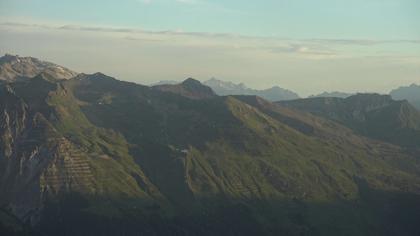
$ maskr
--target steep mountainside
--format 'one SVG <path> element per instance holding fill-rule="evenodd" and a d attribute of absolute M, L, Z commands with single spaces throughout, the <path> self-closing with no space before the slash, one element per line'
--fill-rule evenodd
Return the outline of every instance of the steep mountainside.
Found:
<path fill-rule="evenodd" d="M 270 101 L 277 101 L 297 99 L 300 97 L 297 94 L 289 90 L 281 88 L 277 86 L 267 89 L 263 90 L 259 90 L 253 89 L 247 87 L 243 84 L 236 84 L 219 80 L 212 78 L 212 79 L 202 82 L 206 85 L 212 88 L 217 94 L 221 96 L 230 95 L 254 95 L 259 96 Z"/>
<path fill-rule="evenodd" d="M 47 73 L 51 75 L 55 78 L 62 79 L 68 79 L 73 77 L 77 75 L 77 73 L 70 70 L 61 66 L 48 62 L 42 61 L 38 59 L 31 57 L 21 57 L 7 54 L 0 58 L 0 81 L 12 81 L 24 79 L 31 78 L 37 75 L 42 72 Z"/>
<path fill-rule="evenodd" d="M 394 101 L 389 95 L 366 94 L 358 94 L 345 99 L 339 98 L 313 98 L 283 102 L 280 104 L 304 111 L 336 121 L 354 130 L 358 133 L 369 137 L 389 142 L 407 147 L 420 147 L 420 112 L 417 110 L 406 101 Z"/>
<path fill-rule="evenodd" d="M 7 203 L 18 217 L 35 224 L 41 219 L 40 215 L 45 202 L 50 199 L 55 199 L 62 194 L 73 193 L 82 193 L 86 195 L 115 196 L 127 196 L 140 197 L 146 201 L 153 197 L 153 185 L 147 185 L 148 181 L 139 167 L 135 165 L 128 152 L 128 148 L 124 138 L 112 131 L 94 127 L 84 116 L 72 94 L 68 91 L 58 82 L 52 81 L 44 75 L 40 75 L 26 82 L 10 84 L 2 87 L 0 103 L 1 114 L 0 123 L 1 138 L 0 143 L 2 152 L 0 156 L 1 179 L 0 186 L 2 204 Z M 139 188 L 139 182 L 145 183 L 143 187 Z"/>
<path fill-rule="evenodd" d="M 401 87 L 390 92 L 390 95 L 394 98 L 392 99 L 401 100 L 406 100 L 408 101 L 414 106 L 418 109 L 420 110 L 420 85 L 413 84 L 407 87 Z"/>
<path fill-rule="evenodd" d="M 0 85 L 0 178 L 1 205 L 35 230 L 47 235 L 69 234 L 132 235 L 144 234 L 165 235 L 171 234 L 188 235 L 372 235 L 418 235 L 420 229 L 416 223 L 420 213 L 420 166 L 414 154 L 406 152 L 399 147 L 359 136 L 349 129 L 334 122 L 272 103 L 255 96 L 220 97 L 212 95 L 196 81 L 188 80 L 181 84 L 182 88 L 163 90 L 121 81 L 98 73 L 93 75 L 82 74 L 70 80 L 56 80 L 47 74 L 42 74 L 30 80 Z"/>

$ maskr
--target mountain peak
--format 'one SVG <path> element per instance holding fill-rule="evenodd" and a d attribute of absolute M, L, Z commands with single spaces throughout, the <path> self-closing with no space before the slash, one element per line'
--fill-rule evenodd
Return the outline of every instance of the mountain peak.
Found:
<path fill-rule="evenodd" d="M 14 55 L 6 53 L 3 57 L 0 58 L 0 63 L 9 62 L 15 61 L 15 60 L 19 59 L 19 56 L 18 55 Z"/>
<path fill-rule="evenodd" d="M 228 82 L 220 80 L 212 78 L 202 83 L 212 88 L 217 94 L 222 96 L 231 95 L 256 95 L 268 100 L 273 101 L 290 100 L 300 98 L 297 94 L 289 90 L 281 88 L 282 87 L 276 86 L 270 88 L 262 90 L 252 89 L 247 87 L 244 83 L 240 83 L 236 84 L 232 82 Z"/>
<path fill-rule="evenodd" d="M 199 86 L 203 86 L 201 82 L 193 78 L 188 78 L 181 83 L 184 85 L 188 85 Z"/>
<path fill-rule="evenodd" d="M 324 92 L 316 95 L 312 95 L 308 97 L 310 98 L 323 97 L 329 97 L 342 98 L 346 98 L 351 96 L 355 94 L 353 94 L 337 91 L 333 91 L 331 92 Z"/>
<path fill-rule="evenodd" d="M 414 84 L 409 85 L 411 86 L 402 87 L 392 90 L 390 93 L 393 99 L 400 100 L 407 100 L 418 109 L 420 110 L 420 85 Z"/>
<path fill-rule="evenodd" d="M 160 91 L 169 92 L 181 95 L 185 97 L 191 98 L 194 99 L 199 99 L 210 98 L 216 96 L 216 95 L 211 88 L 207 86 L 202 84 L 201 82 L 197 80 L 192 78 L 185 79 L 182 83 L 173 85 L 170 84 L 153 86 L 153 88 L 160 90 Z"/>
<path fill-rule="evenodd" d="M 101 72 L 97 72 L 93 74 L 92 73 L 91 77 L 96 78 L 113 78 Z"/>
<path fill-rule="evenodd" d="M 34 77 L 42 72 L 46 72 L 57 79 L 69 79 L 77 75 L 77 73 L 66 68 L 52 63 L 40 60 L 36 58 L 30 57 L 21 57 L 17 55 L 6 54 L 0 58 L 0 80 L 12 82 L 18 80 L 23 80 Z"/>

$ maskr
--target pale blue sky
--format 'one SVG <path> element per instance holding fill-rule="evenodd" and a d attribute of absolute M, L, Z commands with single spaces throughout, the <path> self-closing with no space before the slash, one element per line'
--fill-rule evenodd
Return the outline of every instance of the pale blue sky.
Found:
<path fill-rule="evenodd" d="M 236 82 L 243 82 L 254 87 L 265 87 L 276 85 L 292 89 L 303 95 L 329 90 L 386 92 L 395 86 L 420 81 L 420 0 L 262 0 L 258 1 L 230 0 L 77 0 L 70 1 L 48 0 L 0 0 L 0 53 L 7 52 L 37 57 L 61 63 L 75 70 L 85 72 L 102 71 L 122 79 L 143 83 L 148 83 L 158 80 L 180 80 L 185 77 L 193 76 L 203 80 L 213 76 Z"/>
<path fill-rule="evenodd" d="M 207 32 L 219 32 L 259 36 L 272 36 L 298 38 L 359 38 L 382 39 L 420 38 L 420 1 L 416 0 L 264 0 L 257 1 L 253 0 L 126 0 L 74 0 L 70 1 L 56 0 L 0 0 L 0 16 L 33 19 L 95 25 L 109 25 L 121 27 L 133 27 L 151 30 L 177 30 Z"/>

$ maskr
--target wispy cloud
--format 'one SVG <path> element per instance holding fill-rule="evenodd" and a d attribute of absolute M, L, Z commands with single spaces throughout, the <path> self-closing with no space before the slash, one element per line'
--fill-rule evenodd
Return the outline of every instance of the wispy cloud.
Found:
<path fill-rule="evenodd" d="M 329 48 L 321 47 L 317 47 L 306 45 L 290 43 L 289 45 L 280 47 L 274 47 L 270 48 L 272 52 L 279 53 L 295 53 L 311 55 L 328 56 L 336 56 L 337 52 L 334 50 Z"/>
<path fill-rule="evenodd" d="M 298 39 L 267 37 L 255 37 L 231 34 L 206 32 L 189 32 L 172 30 L 156 31 L 125 27 L 92 26 L 88 25 L 16 22 L 0 22 L 0 51 L 44 58 L 68 66 L 76 71 L 87 72 L 101 71 L 119 78 L 148 83 L 163 79 L 180 79 L 191 76 L 204 79 L 214 76 L 238 82 L 245 82 L 255 87 L 278 85 L 295 90 L 303 94 L 319 93 L 318 89 L 354 91 L 360 89 L 360 84 L 367 88 L 383 91 L 401 84 L 401 81 L 413 82 L 420 77 L 419 69 L 420 57 L 420 39 L 387 40 L 367 39 Z M 390 81 L 385 85 L 384 80 Z"/>
<path fill-rule="evenodd" d="M 2 22 L 0 27 L 20 30 L 45 30 L 57 32 L 75 32 L 84 33 L 93 35 L 98 34 L 107 34 L 103 37 L 108 37 L 119 38 L 123 40 L 136 41 L 149 44 L 159 44 L 159 46 L 184 47 L 197 50 L 209 49 L 216 50 L 222 50 L 226 53 L 239 54 L 248 53 L 261 53 L 261 55 L 283 55 L 284 57 L 299 58 L 307 60 L 318 60 L 338 58 L 349 58 L 369 56 L 382 56 L 372 51 L 382 47 L 381 45 L 388 44 L 409 44 L 416 45 L 420 44 L 420 40 L 414 39 L 390 40 L 360 39 L 291 39 L 271 37 L 260 37 L 239 35 L 222 33 L 202 32 L 191 32 L 167 30 L 159 31 L 152 31 L 135 28 L 121 27 L 112 27 L 81 25 L 67 24 L 63 25 L 43 24 L 29 24 L 17 22 Z M 365 49 L 359 50 L 353 50 L 357 47 L 367 47 L 372 48 L 371 52 Z M 363 51 L 358 54 L 357 51 Z"/>
<path fill-rule="evenodd" d="M 60 30 L 84 31 L 118 33 L 143 33 L 161 35 L 179 35 L 203 37 L 215 37 L 236 38 L 257 39 L 275 41 L 292 41 L 306 43 L 328 45 L 348 45 L 371 46 L 382 44 L 399 44 L 403 43 L 408 44 L 420 44 L 420 39 L 377 40 L 375 39 L 322 39 L 318 38 L 304 39 L 296 39 L 272 37 L 264 37 L 250 36 L 235 34 L 224 33 L 204 32 L 191 32 L 179 30 L 174 30 L 152 31 L 135 28 L 113 27 L 94 26 L 76 25 L 69 24 L 60 26 L 45 24 L 32 24 L 16 22 L 1 22 L 0 26 L 23 28 L 36 28 Z M 175 0 L 181 2 L 197 2 L 194 0 Z M 153 1 L 151 0 L 140 0 L 143 1 Z"/>
<path fill-rule="evenodd" d="M 43 24 L 30 24 L 14 22 L 4 22 L 0 24 L 0 26 L 12 27 L 17 28 L 36 28 L 54 30 L 85 31 L 98 32 L 121 33 L 144 33 L 160 35 L 187 35 L 191 36 L 214 37 L 239 37 L 238 35 L 222 33 L 197 32 L 187 32 L 179 30 L 171 30 L 153 31 L 133 28 L 113 27 L 90 26 L 74 25 L 68 24 L 70 25 L 63 25 L 59 26 Z M 245 36 L 239 36 L 244 38 Z"/>
<path fill-rule="evenodd" d="M 398 43 L 416 44 L 420 44 L 420 39 L 407 39 L 389 40 L 385 40 L 365 39 L 309 39 L 305 41 L 308 41 L 320 43 L 336 44 L 341 45 L 350 45 L 369 46 L 381 44 L 394 44 Z"/>

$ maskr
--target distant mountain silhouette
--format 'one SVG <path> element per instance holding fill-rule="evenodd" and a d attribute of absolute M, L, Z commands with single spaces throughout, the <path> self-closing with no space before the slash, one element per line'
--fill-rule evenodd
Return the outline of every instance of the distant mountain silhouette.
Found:
<path fill-rule="evenodd" d="M 227 82 L 213 78 L 202 83 L 212 88 L 215 93 L 222 96 L 231 95 L 254 95 L 259 96 L 270 101 L 274 101 L 291 100 L 299 98 L 297 94 L 289 90 L 281 88 L 277 86 L 267 89 L 263 90 L 259 90 L 253 89 L 246 87 L 243 83 L 237 84 L 231 82 Z"/>
<path fill-rule="evenodd" d="M 169 80 L 163 80 L 150 84 L 150 86 L 166 85 L 170 85 L 179 84 L 180 82 L 181 81 Z"/>
<path fill-rule="evenodd" d="M 320 94 L 316 95 L 312 95 L 308 97 L 310 98 L 323 97 L 329 97 L 346 98 L 352 96 L 353 94 L 341 92 L 335 91 L 333 92 L 324 92 Z"/>
<path fill-rule="evenodd" d="M 401 87 L 397 89 L 391 91 L 390 94 L 394 99 L 399 100 L 406 100 L 408 101 L 418 109 L 420 110 L 420 85 L 412 84 L 412 85 L 404 87 Z"/>

